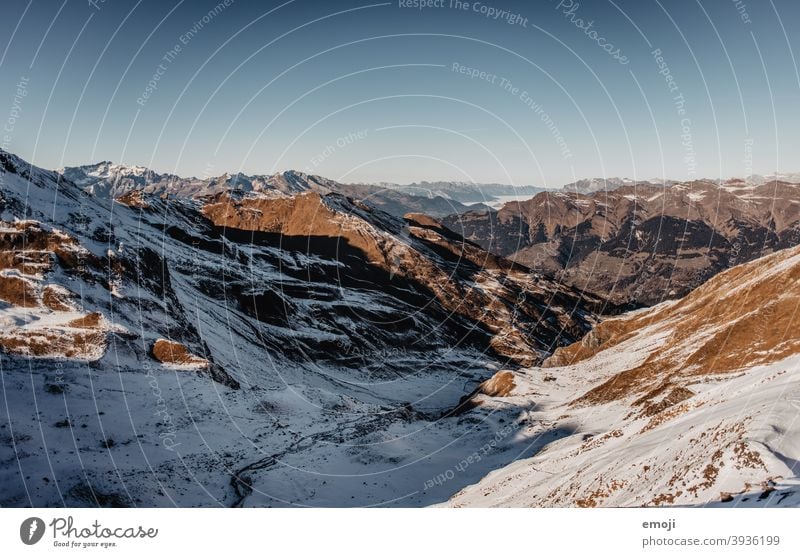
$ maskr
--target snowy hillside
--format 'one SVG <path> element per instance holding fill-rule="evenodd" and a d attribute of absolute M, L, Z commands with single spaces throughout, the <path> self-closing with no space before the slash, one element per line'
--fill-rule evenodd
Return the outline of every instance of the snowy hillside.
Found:
<path fill-rule="evenodd" d="M 800 354 L 800 248 L 791 248 L 723 272 L 681 299 L 601 321 L 598 316 L 620 309 L 485 251 L 421 213 L 398 218 L 363 202 L 309 184 L 310 176 L 288 173 L 267 188 L 242 177 L 222 177 L 191 194 L 143 187 L 125 170 L 130 186 L 116 191 L 108 178 L 120 169 L 94 168 L 103 180 L 78 183 L 0 151 L 0 411 L 9 418 L 0 427 L 0 505 L 7 506 L 292 506 L 432 505 L 479 506 L 798 505 Z"/>
<path fill-rule="evenodd" d="M 602 303 L 482 251 L 421 214 L 402 220 L 340 195 L 308 192 L 296 196 L 231 189 L 212 196 L 172 198 L 144 188 L 124 191 L 115 199 L 0 151 L 0 365 L 4 391 L 0 411 L 10 419 L 0 427 L 0 506 L 96 505 L 421 505 L 445 501 L 450 494 L 520 455 L 510 432 L 486 459 L 456 480 L 430 483 L 508 425 L 459 411 L 460 401 L 497 370 L 538 363 L 555 347 L 572 343 L 589 330 Z"/>
<path fill-rule="evenodd" d="M 516 372 L 505 381 L 514 385 L 503 398 L 477 397 L 484 411 L 500 415 L 535 404 L 531 418 L 539 424 L 541 436 L 553 439 L 533 457 L 500 469 L 451 498 L 451 506 L 639 506 L 644 505 L 797 506 L 800 502 L 800 420 L 800 312 L 800 248 L 792 248 L 722 273 L 683 299 L 603 322 L 580 342 L 560 350 L 541 367 Z"/>

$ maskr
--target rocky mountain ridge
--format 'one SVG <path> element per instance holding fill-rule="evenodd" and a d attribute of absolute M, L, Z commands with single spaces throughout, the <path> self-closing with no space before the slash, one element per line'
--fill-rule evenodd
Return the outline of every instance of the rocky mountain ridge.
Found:
<path fill-rule="evenodd" d="M 515 456 L 514 444 L 501 448 L 457 482 L 425 489 L 425 480 L 456 464 L 470 445 L 490 439 L 497 424 L 454 412 L 462 400 L 496 370 L 540 363 L 554 348 L 572 343 L 588 332 L 603 301 L 564 287 L 463 240 L 426 215 L 396 217 L 341 194 L 310 191 L 294 194 L 230 189 L 202 196 L 179 196 L 143 188 L 125 190 L 116 199 L 3 152 L 0 156 L 0 358 L 4 379 L 3 413 L 12 418 L 0 429 L 0 504 L 5 506 L 166 505 L 418 505 L 442 501 L 459 487 Z"/>
<path fill-rule="evenodd" d="M 573 287 L 586 290 L 620 304 L 649 305 L 683 296 L 722 270 L 800 243 L 800 185 L 786 182 L 769 182 L 754 186 L 740 181 L 720 184 L 704 180 L 667 186 L 642 183 L 591 193 L 544 192 L 527 201 L 507 204 L 498 212 L 474 212 L 443 218 L 444 225 L 491 252 L 538 270 L 552 274 Z"/>

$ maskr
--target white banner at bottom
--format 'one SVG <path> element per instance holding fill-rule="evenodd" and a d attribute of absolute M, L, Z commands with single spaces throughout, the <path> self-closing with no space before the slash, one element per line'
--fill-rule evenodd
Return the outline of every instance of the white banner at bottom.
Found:
<path fill-rule="evenodd" d="M 226 555 L 308 555 L 398 556 L 443 554 L 456 555 L 635 555 L 800 555 L 799 509 L 657 509 L 0 509 L 0 554 L 14 556 L 53 554 L 127 556 L 178 554 Z"/>

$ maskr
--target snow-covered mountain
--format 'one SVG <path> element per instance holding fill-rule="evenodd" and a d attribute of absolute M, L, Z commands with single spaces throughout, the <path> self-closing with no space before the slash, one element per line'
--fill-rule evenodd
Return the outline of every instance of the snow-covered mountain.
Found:
<path fill-rule="evenodd" d="M 420 505 L 443 501 L 458 489 L 519 455 L 511 435 L 480 464 L 451 482 L 426 485 L 427 480 L 457 465 L 475 447 L 491 441 L 501 424 L 492 419 L 477 420 L 459 407 L 462 399 L 496 371 L 538 363 L 556 347 L 573 343 L 587 332 L 604 303 L 487 253 L 420 214 L 400 219 L 338 194 L 307 191 L 298 194 L 232 189 L 200 197 L 167 195 L 145 188 L 119 190 L 116 201 L 56 173 L 39 169 L 8 153 L 0 152 L 0 363 L 3 379 L 0 412 L 10 419 L 0 424 L 0 503 L 4 505 Z"/>
<path fill-rule="evenodd" d="M 486 413 L 515 414 L 518 408 L 536 405 L 531 417 L 538 425 L 541 437 L 553 439 L 532 458 L 512 463 L 457 494 L 448 504 L 459 506 L 640 506 L 645 505 L 800 506 L 800 344 L 800 248 L 791 248 L 723 272 L 681 300 L 605 321 L 578 343 L 559 350 L 541 367 L 506 374 L 503 398 L 478 395 L 476 401 Z"/>
<path fill-rule="evenodd" d="M 282 194 L 289 195 L 311 191 L 324 194 L 338 193 L 355 198 L 397 217 L 402 217 L 408 213 L 420 212 L 437 217 L 479 209 L 489 209 L 488 205 L 476 204 L 468 206 L 447 193 L 434 193 L 430 190 L 418 188 L 367 184 L 344 184 L 319 176 L 291 170 L 269 175 L 224 174 L 216 177 L 198 178 L 184 178 L 171 174 L 161 174 L 144 167 L 120 165 L 105 161 L 97 164 L 63 168 L 59 173 L 95 197 L 116 198 L 134 191 L 161 195 L 165 194 L 180 197 L 197 198 L 229 191 L 270 195 Z M 495 198 L 488 194 L 477 200 Z M 465 186 L 467 192 L 474 191 Z M 475 195 L 467 195 L 471 200 Z"/>
<path fill-rule="evenodd" d="M 322 188 L 327 181 L 287 172 L 272 180 L 225 176 L 195 192 L 134 186 L 113 191 L 113 169 L 91 171 L 107 177 L 90 184 L 36 167 L 0 150 L 0 415 L 0 506 L 203 506 L 514 505 L 533 506 L 723 505 L 798 506 L 800 435 L 797 424 L 800 354 L 800 248 L 790 248 L 722 272 L 681 299 L 601 320 L 620 308 L 486 251 L 424 215 L 392 216 L 367 203 Z M 758 187 L 729 184 L 722 188 L 759 202 Z M 792 221 L 789 203 L 776 221 L 776 228 Z"/>
<path fill-rule="evenodd" d="M 294 171 L 287 171 L 271 175 L 259 175 L 249 176 L 241 173 L 205 178 L 184 178 L 168 173 L 162 174 L 141 166 L 127 166 L 106 161 L 95 164 L 75 167 L 67 167 L 59 171 L 64 177 L 95 197 L 117 198 L 132 191 L 137 191 L 157 195 L 167 194 L 179 197 L 196 198 L 227 191 L 292 194 L 308 191 L 330 192 L 336 190 L 337 184 L 324 178 Z"/>

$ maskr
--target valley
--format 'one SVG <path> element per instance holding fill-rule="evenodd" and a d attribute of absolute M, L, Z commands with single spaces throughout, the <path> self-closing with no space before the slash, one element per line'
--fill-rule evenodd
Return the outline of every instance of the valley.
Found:
<path fill-rule="evenodd" d="M 516 506 L 797 505 L 798 389 L 800 270 L 795 183 L 621 184 L 614 190 L 587 193 L 543 192 L 493 211 L 424 215 L 403 190 L 394 212 L 372 190 L 290 171 L 270 176 L 225 175 L 200 181 L 109 163 L 49 172 L 0 150 L 0 367 L 3 388 L 0 457 L 0 506 Z"/>

